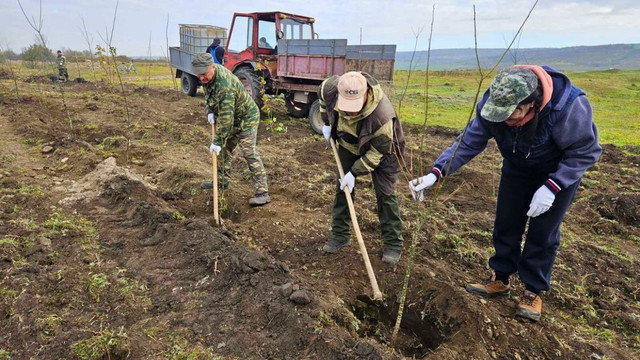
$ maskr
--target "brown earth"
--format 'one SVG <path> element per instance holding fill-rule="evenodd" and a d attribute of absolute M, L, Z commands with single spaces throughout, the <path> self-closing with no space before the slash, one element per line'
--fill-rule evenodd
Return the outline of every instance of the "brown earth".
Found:
<path fill-rule="evenodd" d="M 207 151 L 211 131 L 204 119 L 202 97 L 188 98 L 172 90 L 127 87 L 127 108 L 118 90 L 103 83 L 64 83 L 66 111 L 56 85 L 39 78 L 16 98 L 8 81 L 0 94 L 0 358 L 158 359 L 384 359 L 407 358 L 446 359 L 556 359 L 631 359 L 640 357 L 640 227 L 640 157 L 638 149 L 607 146 L 600 162 L 585 175 L 581 190 L 566 218 L 551 291 L 544 295 L 544 316 L 538 324 L 513 317 L 522 285 L 515 279 L 514 299 L 482 300 L 465 292 L 464 284 L 489 277 L 487 258 L 492 254 L 491 235 L 501 156 L 493 145 L 456 174 L 448 177 L 419 235 L 402 330 L 396 344 L 389 343 L 418 212 L 427 211 L 425 205 L 412 203 L 404 179 L 397 190 L 405 223 L 405 252 L 397 268 L 382 263 L 374 193 L 369 179 L 359 180 L 356 209 L 375 273 L 385 297 L 384 305 L 368 301 L 370 286 L 357 245 L 332 256 L 319 251 L 328 237 L 335 178 L 333 158 L 322 137 L 312 134 L 306 120 L 288 118 L 281 100 L 271 99 L 272 115 L 288 127 L 285 133 L 265 118 L 260 128 L 259 149 L 268 173 L 272 203 L 260 208 L 250 208 L 247 201 L 251 191 L 246 166 L 238 151 L 234 160 L 231 187 L 221 198 L 224 227 L 213 227 L 210 191 L 200 190 L 199 183 L 211 177 L 211 163 Z M 405 126 L 414 166 L 427 168 L 458 132 L 447 128 L 428 128 L 423 155 L 418 150 L 420 127 Z"/>

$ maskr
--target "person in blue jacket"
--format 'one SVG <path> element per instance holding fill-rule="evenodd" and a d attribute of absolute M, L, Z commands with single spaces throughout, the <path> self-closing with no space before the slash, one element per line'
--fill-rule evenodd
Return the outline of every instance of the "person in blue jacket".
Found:
<path fill-rule="evenodd" d="M 517 272 L 526 289 L 515 315 L 539 321 L 542 309 L 541 291 L 550 290 L 550 278 L 560 241 L 560 226 L 567 210 L 574 199 L 582 177 L 586 170 L 596 163 L 602 151 L 590 104 L 584 92 L 572 84 L 567 76 L 548 66 L 521 65 L 508 68 L 497 75 L 476 108 L 476 116 L 469 124 L 465 133 L 461 133 L 452 145 L 439 156 L 429 174 L 410 181 L 409 186 L 415 200 L 423 201 L 424 190 L 434 185 L 437 181 L 454 172 L 484 150 L 490 138 L 494 138 L 503 157 L 502 173 L 498 193 L 493 235 L 494 255 L 488 260 L 493 273 L 485 283 L 467 284 L 466 290 L 474 294 L 490 297 L 511 295 L 509 276 Z M 521 245 L 527 222 L 529 226 L 522 251 Z"/>
<path fill-rule="evenodd" d="M 214 38 L 213 42 L 212 43 L 206 50 L 206 52 L 211 54 L 215 63 L 221 65 L 222 65 L 225 52 L 224 48 L 220 45 L 222 41 L 218 38 Z"/>

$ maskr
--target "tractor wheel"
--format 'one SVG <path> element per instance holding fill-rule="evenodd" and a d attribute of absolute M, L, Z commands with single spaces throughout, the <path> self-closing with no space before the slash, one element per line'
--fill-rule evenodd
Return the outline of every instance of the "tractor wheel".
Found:
<path fill-rule="evenodd" d="M 303 103 L 294 101 L 294 94 L 295 93 L 291 92 L 286 93 L 284 98 L 287 111 L 291 116 L 298 118 L 306 117 L 309 113 L 311 105 L 310 103 Z"/>
<path fill-rule="evenodd" d="M 324 126 L 324 122 L 322 119 L 320 109 L 320 100 L 318 99 L 313 102 L 310 108 L 308 116 L 309 116 L 309 121 L 312 129 L 318 134 L 322 134 L 322 127 Z"/>
<path fill-rule="evenodd" d="M 198 85 L 198 79 L 194 76 L 183 72 L 181 78 L 181 84 L 182 92 L 190 96 L 195 96 L 197 91 Z"/>
<path fill-rule="evenodd" d="M 262 93 L 261 91 L 262 87 L 260 81 L 260 77 L 258 73 L 246 67 L 238 68 L 234 73 L 242 83 L 248 93 L 249 93 L 260 110 L 263 105 Z"/>

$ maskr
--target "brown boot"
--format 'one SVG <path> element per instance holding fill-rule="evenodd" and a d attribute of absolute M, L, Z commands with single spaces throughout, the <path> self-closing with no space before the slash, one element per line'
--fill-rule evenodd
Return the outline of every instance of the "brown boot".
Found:
<path fill-rule="evenodd" d="M 525 290 L 524 298 L 519 304 L 516 312 L 516 316 L 524 317 L 535 321 L 539 321 L 541 316 L 542 301 L 539 295 L 527 290 Z"/>
<path fill-rule="evenodd" d="M 467 284 L 466 289 L 468 292 L 486 297 L 510 297 L 510 284 L 505 285 L 501 280 L 496 280 L 495 274 L 482 284 Z"/>

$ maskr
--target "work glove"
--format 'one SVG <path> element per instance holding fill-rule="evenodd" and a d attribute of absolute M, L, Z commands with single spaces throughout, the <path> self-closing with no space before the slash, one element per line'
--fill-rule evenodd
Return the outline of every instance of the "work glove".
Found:
<path fill-rule="evenodd" d="M 424 200 L 424 190 L 434 185 L 438 179 L 436 175 L 432 173 L 430 173 L 422 177 L 417 178 L 409 182 L 409 187 L 414 201 L 420 201 L 420 202 Z"/>
<path fill-rule="evenodd" d="M 330 140 L 331 132 L 331 127 L 327 125 L 323 125 L 322 130 L 323 135 L 326 141 L 328 141 Z"/>
<path fill-rule="evenodd" d="M 555 195 L 550 189 L 543 185 L 534 193 L 527 216 L 532 217 L 536 217 L 544 213 L 550 209 L 555 199 Z"/>
<path fill-rule="evenodd" d="M 343 177 L 345 178 L 340 180 L 340 190 L 344 190 L 344 187 L 347 186 L 349 190 L 350 194 L 353 191 L 355 183 L 355 178 L 351 172 L 349 172 Z"/>
<path fill-rule="evenodd" d="M 215 120 L 214 115 L 213 113 L 208 113 L 207 116 L 207 120 L 210 125 L 214 125 L 215 124 Z"/>
<path fill-rule="evenodd" d="M 221 149 L 221 147 L 213 143 L 212 142 L 209 148 L 209 153 L 212 154 L 213 154 L 214 150 L 216 154 L 217 155 L 219 156 Z"/>

